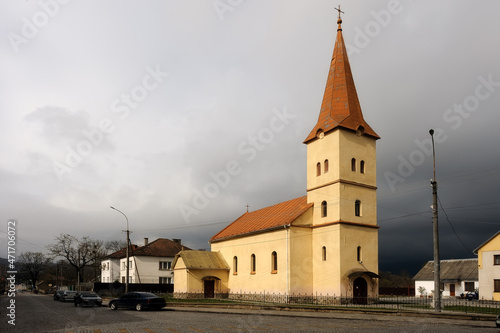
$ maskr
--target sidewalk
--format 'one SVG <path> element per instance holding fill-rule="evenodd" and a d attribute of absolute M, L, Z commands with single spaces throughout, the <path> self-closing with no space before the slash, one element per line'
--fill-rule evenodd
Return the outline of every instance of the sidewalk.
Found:
<path fill-rule="evenodd" d="M 240 315 L 263 316 L 275 316 L 292 317 L 342 319 L 373 321 L 422 322 L 426 324 L 433 323 L 438 324 L 457 325 L 471 327 L 481 327 L 488 328 L 496 327 L 495 322 L 496 316 L 492 315 L 470 314 L 451 312 L 443 312 L 439 313 L 431 312 L 399 312 L 380 309 L 376 310 L 349 308 L 344 309 L 332 308 L 306 308 L 281 306 L 263 305 L 237 304 L 216 304 L 168 303 L 164 310 L 169 311 L 197 312 L 204 313 L 219 313 Z M 103 306 L 108 306 L 109 299 L 103 299 Z"/>

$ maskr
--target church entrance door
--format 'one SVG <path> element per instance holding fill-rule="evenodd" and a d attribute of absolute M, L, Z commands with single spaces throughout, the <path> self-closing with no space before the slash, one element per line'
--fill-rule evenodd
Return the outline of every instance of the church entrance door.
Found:
<path fill-rule="evenodd" d="M 353 285 L 353 303 L 356 304 L 367 304 L 367 283 L 365 279 L 361 277 L 359 277 L 354 280 Z"/>
<path fill-rule="evenodd" d="M 204 280 L 204 297 L 207 298 L 214 298 L 215 281 L 213 280 Z"/>

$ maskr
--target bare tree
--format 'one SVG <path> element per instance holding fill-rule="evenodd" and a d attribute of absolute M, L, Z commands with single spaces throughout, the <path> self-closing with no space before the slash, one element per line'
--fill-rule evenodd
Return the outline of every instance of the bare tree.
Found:
<path fill-rule="evenodd" d="M 64 257 L 75 270 L 77 274 L 78 283 L 83 282 L 83 274 L 85 267 L 97 264 L 106 253 L 103 247 L 103 241 L 95 240 L 87 236 L 85 236 L 79 239 L 68 234 L 62 234 L 56 238 L 57 243 L 47 246 L 53 257 Z"/>
<path fill-rule="evenodd" d="M 112 253 L 119 251 L 126 247 L 126 241 L 124 240 L 111 240 L 113 241 L 107 241 L 105 244 L 105 249 Z"/>
<path fill-rule="evenodd" d="M 42 271 L 46 269 L 50 261 L 43 253 L 39 252 L 25 252 L 20 254 L 19 258 L 19 262 L 21 265 L 23 271 L 27 273 L 31 280 L 32 285 L 32 289 L 36 288 L 36 284 L 39 276 Z"/>

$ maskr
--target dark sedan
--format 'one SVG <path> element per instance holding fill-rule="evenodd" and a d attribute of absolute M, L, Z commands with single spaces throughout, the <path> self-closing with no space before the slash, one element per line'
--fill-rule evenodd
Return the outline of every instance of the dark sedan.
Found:
<path fill-rule="evenodd" d="M 166 302 L 164 298 L 158 296 L 152 293 L 144 292 L 130 292 L 125 294 L 121 297 L 117 299 L 113 299 L 109 302 L 109 306 L 112 310 L 116 310 L 119 308 L 127 308 L 134 309 L 138 311 L 145 309 L 150 309 L 159 310 L 166 306 Z"/>
<path fill-rule="evenodd" d="M 75 294 L 74 299 L 74 305 L 77 306 L 102 306 L 102 298 L 99 296 L 94 292 L 87 291 L 83 291 Z"/>
<path fill-rule="evenodd" d="M 64 290 L 59 290 L 55 292 L 53 298 L 56 301 L 60 301 L 61 297 L 64 293 Z"/>

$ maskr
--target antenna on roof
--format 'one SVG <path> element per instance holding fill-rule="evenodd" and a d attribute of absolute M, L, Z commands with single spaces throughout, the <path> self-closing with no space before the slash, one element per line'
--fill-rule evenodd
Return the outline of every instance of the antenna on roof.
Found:
<path fill-rule="evenodd" d="M 246 207 L 246 211 L 248 214 L 249 210 L 249 206 L 250 207 L 247 203 Z"/>

